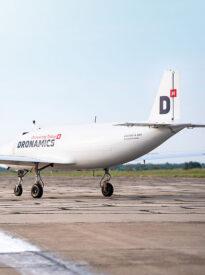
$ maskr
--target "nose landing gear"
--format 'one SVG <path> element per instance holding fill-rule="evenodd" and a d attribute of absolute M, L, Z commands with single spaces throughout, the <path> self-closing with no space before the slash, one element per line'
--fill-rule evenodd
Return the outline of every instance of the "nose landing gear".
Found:
<path fill-rule="evenodd" d="M 111 197 L 113 195 L 114 189 L 113 185 L 109 182 L 111 178 L 111 176 L 109 172 L 109 169 L 105 168 L 107 169 L 104 169 L 105 173 L 100 182 L 100 185 L 102 193 L 104 197 Z"/>

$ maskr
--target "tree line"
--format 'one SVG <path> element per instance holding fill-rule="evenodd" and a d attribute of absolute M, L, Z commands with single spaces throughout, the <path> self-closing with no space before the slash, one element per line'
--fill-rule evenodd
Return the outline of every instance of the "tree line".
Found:
<path fill-rule="evenodd" d="M 113 170 L 124 171 L 134 171 L 147 170 L 172 169 L 186 169 L 184 170 L 191 169 L 200 169 L 205 168 L 205 163 L 202 163 L 190 161 L 191 162 L 179 163 L 170 163 L 154 164 L 149 163 L 147 164 L 143 164 L 139 163 L 135 164 L 125 164 L 117 166 L 112 168 Z"/>

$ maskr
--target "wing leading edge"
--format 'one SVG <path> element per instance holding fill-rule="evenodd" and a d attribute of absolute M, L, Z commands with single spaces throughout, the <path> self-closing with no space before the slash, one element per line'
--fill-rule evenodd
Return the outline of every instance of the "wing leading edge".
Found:
<path fill-rule="evenodd" d="M 4 155 L 0 155 L 0 164 L 15 165 L 25 165 L 32 166 L 36 163 L 43 164 L 51 164 L 70 165 L 74 164 L 74 162 L 72 160 L 59 158 L 42 157 L 36 158 L 32 157 L 20 156 Z"/>

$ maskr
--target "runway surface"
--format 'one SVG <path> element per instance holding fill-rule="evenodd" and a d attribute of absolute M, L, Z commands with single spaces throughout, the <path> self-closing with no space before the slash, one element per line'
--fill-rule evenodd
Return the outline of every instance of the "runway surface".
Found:
<path fill-rule="evenodd" d="M 44 198 L 35 200 L 30 197 L 30 189 L 34 179 L 30 177 L 24 177 L 24 192 L 21 198 L 13 196 L 13 187 L 17 180 L 14 176 L 0 177 L 0 182 L 0 274 L 38 274 L 49 274 L 51 270 L 57 274 L 161 274 L 205 274 L 205 179 L 126 178 L 113 178 L 112 182 L 115 188 L 115 195 L 111 198 L 103 198 L 99 186 L 99 178 L 44 177 L 46 184 Z M 4 248 L 13 246 L 4 244 L 8 241 L 22 240 L 38 250 L 26 249 L 17 252 Z"/>

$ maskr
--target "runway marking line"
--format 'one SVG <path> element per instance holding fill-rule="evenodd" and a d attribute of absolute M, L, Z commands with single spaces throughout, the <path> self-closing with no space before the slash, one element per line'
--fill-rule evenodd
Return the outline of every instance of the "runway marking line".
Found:
<path fill-rule="evenodd" d="M 88 265 L 84 263 L 82 264 L 72 262 L 64 261 L 59 258 L 51 252 L 45 252 L 36 246 L 26 241 L 1 231 L 0 232 L 0 263 L 9 267 L 13 268 L 21 274 L 26 275 L 31 274 L 35 275 L 40 274 L 45 275 L 56 274 L 62 275 L 66 274 L 87 275 L 93 274 L 89 269 Z"/>

